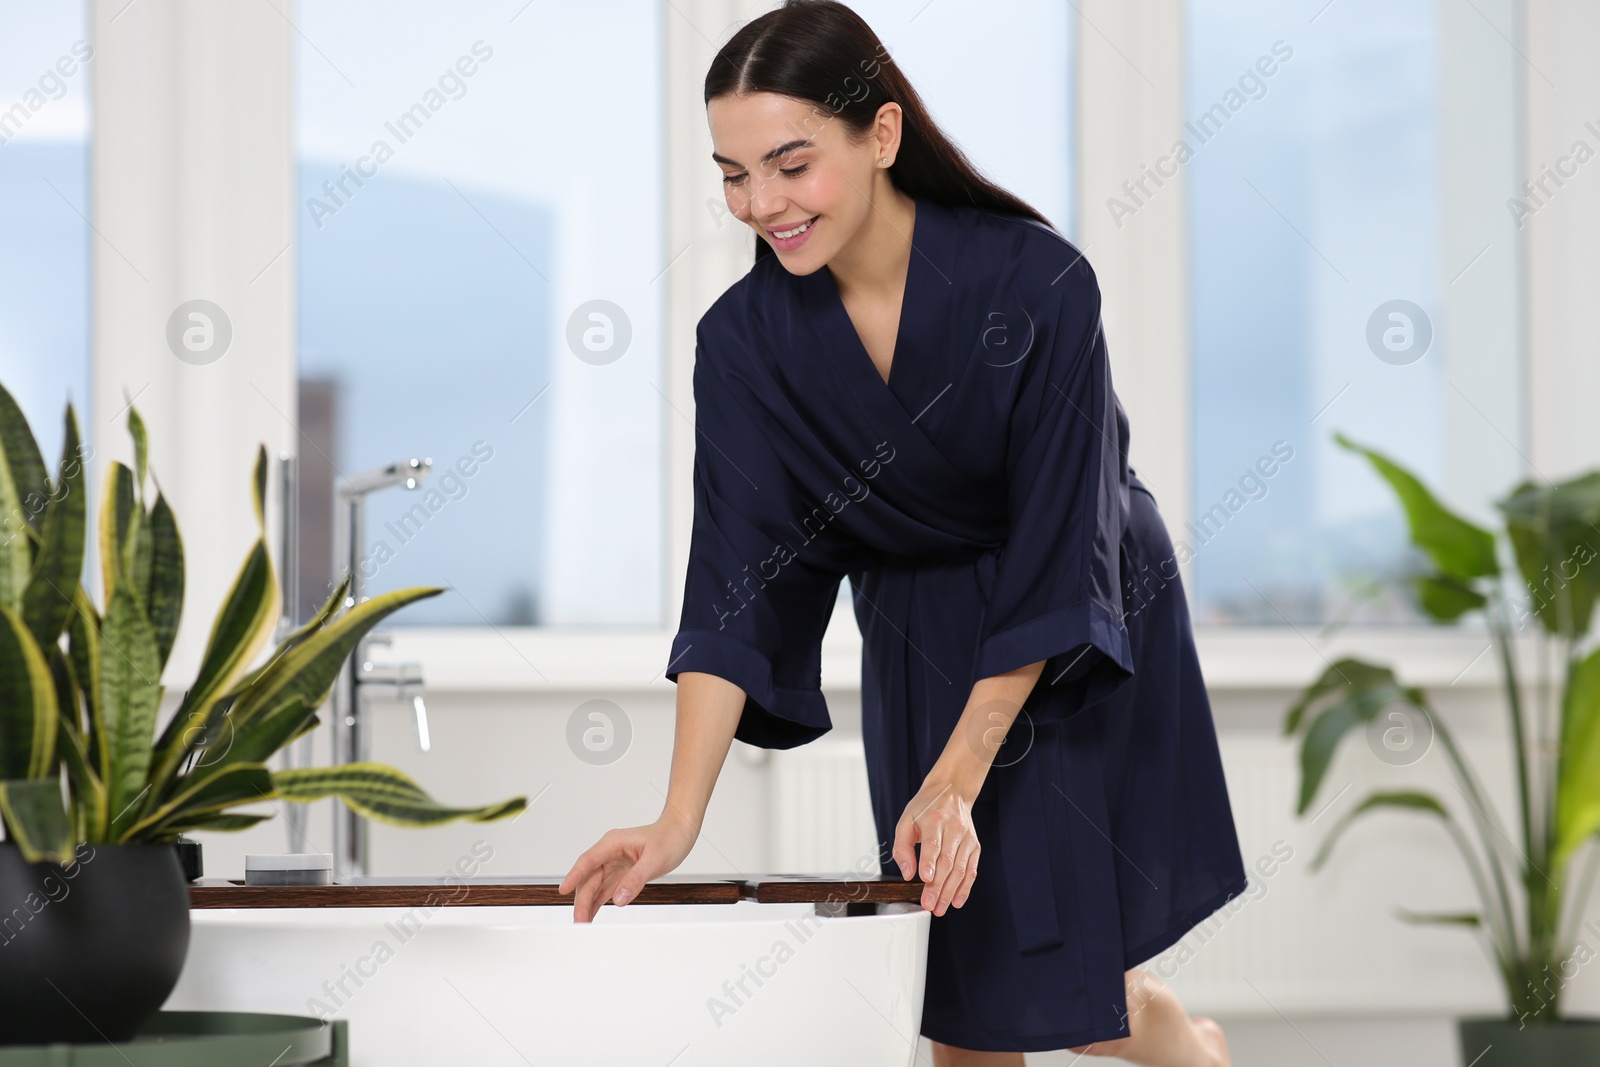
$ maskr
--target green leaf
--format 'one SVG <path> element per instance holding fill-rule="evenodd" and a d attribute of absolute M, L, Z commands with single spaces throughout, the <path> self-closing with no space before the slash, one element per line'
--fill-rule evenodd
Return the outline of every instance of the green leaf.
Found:
<path fill-rule="evenodd" d="M 0 811 L 3 815 L 9 838 L 17 844 L 25 861 L 29 863 L 50 862 L 65 865 L 71 862 L 75 851 L 72 826 L 62 802 L 60 782 L 53 778 L 0 781 Z"/>
<path fill-rule="evenodd" d="M 1546 631 L 1557 635 L 1569 628 L 1574 639 L 1588 633 L 1600 589 L 1600 486 L 1600 470 L 1566 481 L 1549 486 L 1525 481 L 1497 505 L 1504 514 L 1517 565 L 1529 593 L 1531 606 Z"/>
<path fill-rule="evenodd" d="M 265 503 L 267 483 L 268 465 L 267 451 L 264 445 L 259 445 L 252 483 L 252 501 L 259 531 L 265 534 Z"/>
<path fill-rule="evenodd" d="M 1346 449 L 1363 454 L 1397 494 L 1407 516 L 1412 542 L 1427 554 L 1443 574 L 1462 581 L 1499 575 L 1500 571 L 1495 552 L 1494 535 L 1444 507 L 1413 474 L 1378 452 L 1358 444 L 1341 434 L 1335 434 L 1335 440 Z"/>
<path fill-rule="evenodd" d="M 408 587 L 364 601 L 299 639 L 292 648 L 286 639 L 279 654 L 216 700 L 204 716 L 189 715 L 190 726 L 178 733 L 173 730 L 184 710 L 169 723 L 170 745 L 165 733 L 156 771 L 151 776 L 152 790 L 143 807 L 147 814 L 162 802 L 170 789 L 171 774 L 185 753 L 204 747 L 207 752 L 202 761 L 219 766 L 232 761 L 232 748 L 237 745 L 255 759 L 264 759 L 303 731 L 306 711 L 324 703 L 343 664 L 360 640 L 384 618 L 412 602 L 443 593 L 439 587 Z M 317 618 L 327 618 L 327 607 Z"/>
<path fill-rule="evenodd" d="M 103 781 L 109 776 L 109 759 L 100 740 L 104 737 L 104 723 L 101 705 L 100 617 L 80 584 L 74 592 L 74 610 L 68 622 L 69 657 L 75 677 L 82 692 L 88 717 L 88 731 L 86 738 L 91 764 L 97 767 Z"/>
<path fill-rule="evenodd" d="M 147 515 L 142 513 L 132 533 L 133 539 L 128 559 L 128 575 L 129 585 L 137 595 L 141 605 L 146 605 L 154 554 L 154 541 Z"/>
<path fill-rule="evenodd" d="M 55 486 L 44 511 L 41 545 L 22 598 L 22 614 L 40 647 L 44 648 L 55 644 L 67 623 L 83 570 L 87 501 L 78 427 L 71 405 L 66 412 L 62 454 Z"/>
<path fill-rule="evenodd" d="M 21 610 L 23 596 L 33 562 L 31 542 L 24 532 L 31 528 L 11 473 L 11 464 L 0 454 L 0 605 L 15 611 Z"/>
<path fill-rule="evenodd" d="M 1447 822 L 1451 819 L 1449 813 L 1434 796 L 1420 791 L 1402 790 L 1372 793 L 1340 818 L 1330 830 L 1311 865 L 1313 871 L 1320 868 L 1345 830 L 1360 816 L 1372 810 L 1384 808 L 1397 808 L 1432 814 Z"/>
<path fill-rule="evenodd" d="M 266 661 L 243 675 L 226 691 L 225 696 L 235 697 L 257 683 L 260 678 L 276 667 L 285 654 L 302 644 L 313 634 L 323 629 L 342 603 L 350 582 L 350 578 L 347 574 L 339 587 L 313 618 L 284 637 Z"/>
<path fill-rule="evenodd" d="M 89 759 L 86 743 L 75 725 L 66 716 L 59 719 L 59 730 L 57 748 L 68 771 L 74 802 L 80 811 L 76 822 L 84 841 L 101 841 L 106 833 L 107 792 L 103 783 L 94 771 Z"/>
<path fill-rule="evenodd" d="M 158 493 L 148 524 L 152 546 L 152 556 L 144 600 L 156 638 L 159 663 L 165 668 L 180 622 L 185 580 L 182 542 L 174 513 L 163 494 Z"/>
<path fill-rule="evenodd" d="M 1300 729 L 1307 713 L 1316 708 L 1322 709 L 1312 720 L 1302 744 L 1300 759 L 1302 775 L 1296 813 L 1304 815 L 1315 796 L 1341 742 L 1352 729 L 1366 726 L 1384 707 L 1400 702 L 1423 714 L 1429 714 L 1423 693 L 1416 688 L 1400 686 L 1391 669 L 1346 657 L 1334 663 L 1307 689 L 1286 716 L 1286 733 L 1292 733 Z"/>
<path fill-rule="evenodd" d="M 321 724 L 321 720 L 314 714 L 306 718 L 295 732 L 290 735 L 284 743 L 286 745 L 313 731 Z"/>
<path fill-rule="evenodd" d="M 223 768 L 186 776 L 178 780 L 178 789 L 171 798 L 148 815 L 131 824 L 116 837 L 120 843 L 136 842 L 167 831 L 174 822 L 191 821 L 196 817 L 220 813 L 228 808 L 272 799 L 274 795 L 273 780 L 265 765 L 260 763 L 237 763 Z"/>
<path fill-rule="evenodd" d="M 437 587 L 409 587 L 383 594 L 357 604 L 284 655 L 250 687 L 241 692 L 230 713 L 238 730 L 258 715 L 266 715 L 296 700 L 313 709 L 325 700 L 345 660 L 364 636 L 384 618 L 410 603 L 440 594 L 445 590 Z"/>
<path fill-rule="evenodd" d="M 1487 604 L 1487 598 L 1469 585 L 1443 574 L 1419 576 L 1413 580 L 1419 605 L 1430 618 L 1442 622 L 1454 621 L 1469 611 L 1481 609 Z"/>
<path fill-rule="evenodd" d="M 13 779 L 54 777 L 57 710 L 55 682 L 43 653 L 20 616 L 8 607 L 0 606 L 0 778 Z"/>
<path fill-rule="evenodd" d="M 1562 870 L 1581 846 L 1600 829 L 1600 650 L 1596 650 L 1575 665 L 1569 677 L 1563 701 L 1559 758 L 1556 789 L 1555 842 L 1552 861 L 1555 870 Z"/>
<path fill-rule="evenodd" d="M 304 699 L 295 697 L 245 722 L 229 715 L 231 733 L 224 751 L 211 763 L 209 746 L 202 764 L 208 766 L 240 762 L 264 762 L 291 740 L 301 734 L 310 720 L 315 719 L 315 706 L 308 706 Z"/>
<path fill-rule="evenodd" d="M 182 817 L 166 824 L 160 836 L 161 840 L 175 837 L 180 833 L 196 831 L 231 832 L 250 828 L 273 817 L 272 813 L 263 814 L 245 813 L 214 813 Z"/>
<path fill-rule="evenodd" d="M 119 575 L 131 569 L 132 542 L 136 539 L 138 514 L 135 504 L 132 472 L 120 462 L 113 461 L 105 482 L 104 498 L 100 509 L 99 549 L 101 561 L 103 589 L 109 600 L 117 586 Z"/>
<path fill-rule="evenodd" d="M 18 497 L 22 503 L 27 522 L 36 528 L 49 493 L 47 473 L 39 447 L 23 412 L 11 393 L 0 385 L 0 452 L 4 457 L 10 480 Z"/>
<path fill-rule="evenodd" d="M 1414 924 L 1432 924 L 1459 925 L 1474 928 L 1482 927 L 1481 916 L 1477 913 L 1427 913 L 1410 911 L 1402 907 L 1396 907 L 1396 915 L 1403 921 Z"/>
<path fill-rule="evenodd" d="M 179 766 L 192 750 L 214 732 L 214 719 L 219 712 L 218 703 L 227 686 L 258 654 L 269 638 L 277 613 L 277 585 L 264 542 L 258 539 L 241 567 L 219 613 L 214 620 L 198 676 L 155 744 L 147 809 L 160 802 Z"/>
<path fill-rule="evenodd" d="M 279 798 L 300 803 L 336 796 L 359 813 L 382 822 L 403 826 L 432 826 L 460 819 L 478 822 L 493 821 L 526 809 L 526 798 L 519 796 L 500 803 L 473 808 L 446 807 L 433 800 L 411 779 L 392 767 L 370 762 L 358 762 L 335 767 L 285 770 L 271 773 Z"/>
<path fill-rule="evenodd" d="M 144 423 L 130 399 L 128 425 L 130 433 L 134 443 L 136 460 L 135 465 L 134 484 L 138 500 L 142 508 L 143 500 L 143 490 L 148 468 L 148 439 Z"/>
<path fill-rule="evenodd" d="M 109 796 L 110 836 L 115 840 L 123 826 L 137 818 L 135 811 L 146 789 L 155 725 L 161 692 L 160 671 L 154 632 L 125 576 L 115 585 L 102 628 L 101 701 L 109 768 L 105 776 Z"/>
<path fill-rule="evenodd" d="M 57 717 L 58 732 L 56 751 L 70 778 L 69 811 L 77 841 L 90 842 L 103 840 L 104 827 L 105 789 L 94 770 L 80 725 L 78 710 L 82 694 L 69 660 L 59 645 L 51 645 L 45 650 L 54 683 L 59 713 Z"/>

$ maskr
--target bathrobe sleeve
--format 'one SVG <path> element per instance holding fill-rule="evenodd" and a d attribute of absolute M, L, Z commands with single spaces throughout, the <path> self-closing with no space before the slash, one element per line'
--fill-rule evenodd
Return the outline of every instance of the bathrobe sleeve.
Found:
<path fill-rule="evenodd" d="M 1124 439 L 1126 424 L 1113 391 L 1101 323 L 1099 289 L 1088 263 L 1080 258 L 1051 288 L 1064 290 L 1037 315 L 1040 350 L 1024 360 L 1023 380 L 1011 415 L 1007 465 L 1010 532 L 995 561 L 991 594 L 981 626 L 975 676 L 986 678 L 1042 660 L 1047 661 L 1027 706 L 1035 718 L 1065 717 L 1108 696 L 1133 674 L 1133 658 L 1123 617 L 1121 541 L 1126 523 L 1129 486 Z"/>
<path fill-rule="evenodd" d="M 696 441 L 693 477 L 694 512 L 680 625 L 671 646 L 666 677 L 676 683 L 682 671 L 714 674 L 738 685 L 748 695 L 734 737 L 760 747 L 785 749 L 809 742 L 832 728 L 820 684 L 820 647 L 845 572 L 826 558 L 826 538 L 815 534 L 818 502 L 806 499 L 783 460 L 786 443 L 759 417 L 758 388 L 718 365 L 726 353 L 709 352 L 698 331 L 694 381 Z"/>

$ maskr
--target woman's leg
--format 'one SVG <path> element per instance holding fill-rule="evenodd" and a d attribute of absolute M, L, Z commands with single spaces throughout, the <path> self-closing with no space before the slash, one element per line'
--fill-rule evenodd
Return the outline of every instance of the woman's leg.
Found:
<path fill-rule="evenodd" d="M 1125 973 L 1130 1030 L 1128 1037 L 1072 1048 L 1072 1052 L 1098 1056 L 1113 1056 L 1144 1067 L 1232 1067 L 1226 1041 L 1220 1026 L 1206 1016 L 1189 1017 L 1172 989 L 1155 976 L 1139 967 Z"/>
<path fill-rule="evenodd" d="M 1024 1055 L 1020 1052 L 997 1052 L 968 1050 L 931 1040 L 934 1067 L 1024 1067 Z"/>

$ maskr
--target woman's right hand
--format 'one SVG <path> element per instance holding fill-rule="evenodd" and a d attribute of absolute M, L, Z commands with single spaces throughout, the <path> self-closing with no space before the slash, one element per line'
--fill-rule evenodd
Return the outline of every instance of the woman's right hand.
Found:
<path fill-rule="evenodd" d="M 598 842 L 579 857 L 558 888 L 561 895 L 574 892 L 574 922 L 590 922 L 606 899 L 621 907 L 634 899 L 646 883 L 670 872 L 679 866 L 692 848 L 697 836 L 696 830 L 683 820 L 664 816 L 655 823 L 608 830 Z"/>

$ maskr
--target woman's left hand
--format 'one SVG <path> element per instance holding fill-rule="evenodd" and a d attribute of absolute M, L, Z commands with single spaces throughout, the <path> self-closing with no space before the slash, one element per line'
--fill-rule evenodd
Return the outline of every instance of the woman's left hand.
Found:
<path fill-rule="evenodd" d="M 903 877 L 908 878 L 918 862 L 913 845 L 921 843 L 920 874 L 926 884 L 920 906 L 942 916 L 951 904 L 960 908 L 966 901 L 976 874 L 980 848 L 971 816 L 972 797 L 954 781 L 936 773 L 930 775 L 907 806 L 896 827 L 892 856 L 900 866 Z"/>

